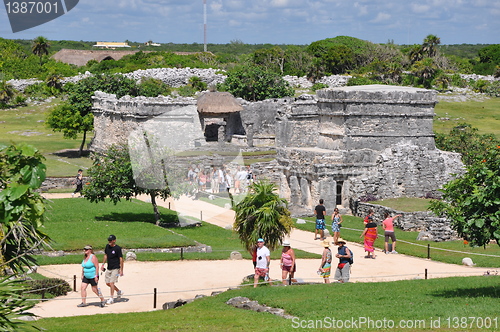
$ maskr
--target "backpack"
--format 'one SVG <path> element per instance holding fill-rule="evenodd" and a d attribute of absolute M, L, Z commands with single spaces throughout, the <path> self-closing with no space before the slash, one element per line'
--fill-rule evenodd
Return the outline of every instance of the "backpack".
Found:
<path fill-rule="evenodd" d="M 354 262 L 353 261 L 354 254 L 351 249 L 347 247 L 345 246 L 346 245 L 342 246 L 342 248 L 339 248 L 339 254 L 342 255 L 346 255 L 346 251 L 345 248 L 349 249 L 351 253 L 351 258 L 349 258 L 349 261 L 348 261 L 350 265 L 353 265 Z"/>

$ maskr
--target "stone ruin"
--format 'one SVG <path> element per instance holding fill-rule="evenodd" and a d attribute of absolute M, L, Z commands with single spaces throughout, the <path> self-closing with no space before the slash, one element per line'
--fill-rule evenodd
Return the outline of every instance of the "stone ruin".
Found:
<path fill-rule="evenodd" d="M 240 100 L 244 109 L 232 119 L 226 119 L 225 139 L 243 149 L 259 146 L 277 151 L 276 160 L 257 170 L 257 176 L 269 178 L 279 186 L 281 196 L 289 200 L 293 214 L 310 214 L 320 198 L 324 199 L 328 212 L 337 206 L 347 211 L 352 210 L 359 199 L 370 196 L 380 199 L 405 196 L 410 197 L 421 197 L 434 193 L 455 174 L 463 171 L 460 154 L 436 150 L 432 126 L 436 101 L 436 91 L 406 87 L 371 85 L 324 89 L 317 92 L 316 96 L 304 95 L 297 98 L 276 99 L 253 103 Z M 134 98 L 126 97 L 118 99 L 114 96 L 97 92 L 93 105 L 95 134 L 90 147 L 95 151 L 103 151 L 112 144 L 125 142 L 133 130 L 154 131 L 157 136 L 166 136 L 169 144 L 178 145 L 183 149 L 202 149 L 207 146 L 195 99 L 162 97 L 152 98 L 138 97 Z"/>

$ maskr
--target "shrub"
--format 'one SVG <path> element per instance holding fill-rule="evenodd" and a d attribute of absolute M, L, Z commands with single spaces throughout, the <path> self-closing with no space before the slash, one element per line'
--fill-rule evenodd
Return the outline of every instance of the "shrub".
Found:
<path fill-rule="evenodd" d="M 311 90 L 315 92 L 316 91 L 320 89 L 327 88 L 328 88 L 328 85 L 323 83 L 318 83 L 314 84 L 311 88 Z"/>
<path fill-rule="evenodd" d="M 366 85 L 380 84 L 382 82 L 375 81 L 370 79 L 366 77 L 360 76 L 356 76 L 358 77 L 354 77 L 350 78 L 347 84 L 347 86 L 351 86 Z"/>
<path fill-rule="evenodd" d="M 189 85 L 184 85 L 186 86 L 181 86 L 178 90 L 179 95 L 183 97 L 191 97 L 195 95 L 196 91 L 196 89 Z"/>
<path fill-rule="evenodd" d="M 57 296 L 61 296 L 65 295 L 73 289 L 70 286 L 67 281 L 57 278 L 47 278 L 49 279 L 37 280 L 33 280 L 27 283 L 30 288 L 29 293 L 40 294 L 48 293 Z"/>

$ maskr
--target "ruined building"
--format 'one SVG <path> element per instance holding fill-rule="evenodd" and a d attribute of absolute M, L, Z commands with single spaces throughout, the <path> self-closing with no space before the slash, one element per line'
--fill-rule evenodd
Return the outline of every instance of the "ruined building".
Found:
<path fill-rule="evenodd" d="M 132 130 L 148 127 L 159 135 L 168 136 L 173 145 L 182 143 L 182 148 L 200 148 L 216 137 L 243 146 L 266 146 L 277 149 L 276 161 L 269 167 L 261 167 L 261 176 L 267 176 L 279 184 L 280 194 L 291 202 L 292 209 L 310 211 L 320 198 L 324 198 L 327 210 L 339 205 L 349 210 L 362 197 L 371 196 L 379 199 L 404 196 L 421 197 L 434 192 L 443 184 L 450 180 L 453 173 L 460 173 L 463 167 L 458 154 L 436 150 L 432 125 L 436 100 L 436 91 L 404 87 L 371 85 L 319 90 L 316 96 L 302 96 L 298 98 L 271 100 L 254 103 L 241 102 L 243 110 L 236 112 L 220 112 L 221 120 L 214 119 L 218 112 L 201 110 L 195 99 L 125 97 L 118 100 L 112 95 L 97 93 L 94 101 L 95 133 L 91 149 L 100 151 L 114 143 L 124 142 Z"/>

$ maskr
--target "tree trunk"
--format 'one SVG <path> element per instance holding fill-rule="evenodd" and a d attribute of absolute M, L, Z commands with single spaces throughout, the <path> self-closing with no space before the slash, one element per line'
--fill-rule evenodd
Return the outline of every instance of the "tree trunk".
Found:
<path fill-rule="evenodd" d="M 83 137 L 79 150 L 79 157 L 81 157 L 83 153 L 83 149 L 85 144 L 86 138 L 86 131 L 83 132 Z"/>
<path fill-rule="evenodd" d="M 151 199 L 151 203 L 152 203 L 155 216 L 155 221 L 157 226 L 159 226 L 160 222 L 160 214 L 157 206 L 155 194 L 156 193 L 152 192 L 150 194 Z"/>

